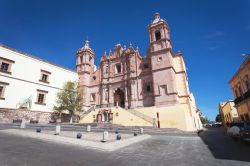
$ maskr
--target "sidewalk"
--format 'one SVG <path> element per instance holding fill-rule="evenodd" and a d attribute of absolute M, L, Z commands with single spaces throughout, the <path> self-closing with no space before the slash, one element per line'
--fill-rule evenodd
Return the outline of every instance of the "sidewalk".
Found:
<path fill-rule="evenodd" d="M 152 136 L 144 134 L 134 137 L 119 140 L 111 142 L 107 142 L 103 143 L 103 142 L 92 141 L 80 139 L 72 138 L 58 135 L 54 135 L 42 133 L 37 133 L 34 131 L 30 131 L 18 129 L 8 129 L 4 130 L 1 130 L 0 133 L 4 133 L 12 135 L 16 135 L 24 137 L 28 137 L 37 139 L 45 141 L 49 141 L 51 142 L 65 144 L 79 146 L 86 148 L 97 149 L 97 150 L 106 151 L 114 151 L 124 147 L 128 146 L 132 144 L 137 143 L 150 138 Z"/>

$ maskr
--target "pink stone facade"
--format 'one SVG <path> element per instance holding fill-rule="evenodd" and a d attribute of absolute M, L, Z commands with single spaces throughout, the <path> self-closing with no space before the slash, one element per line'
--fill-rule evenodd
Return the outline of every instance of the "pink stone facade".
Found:
<path fill-rule="evenodd" d="M 76 66 L 80 81 L 80 86 L 85 89 L 84 96 L 86 101 L 85 106 L 88 108 L 92 106 L 106 107 L 109 106 L 120 106 L 129 109 L 152 106 L 165 106 L 180 103 L 188 103 L 189 92 L 185 65 L 182 54 L 179 51 L 176 55 L 173 51 L 170 36 L 170 30 L 166 20 L 160 18 L 160 14 L 156 12 L 154 20 L 148 25 L 149 43 L 149 47 L 146 56 L 142 56 L 137 48 L 133 48 L 132 44 L 127 48 L 117 44 L 113 52 L 106 53 L 102 56 L 100 64 L 98 68 L 94 65 L 95 55 L 94 50 L 89 46 L 89 42 L 87 40 L 84 46 L 77 51 L 77 55 Z"/>

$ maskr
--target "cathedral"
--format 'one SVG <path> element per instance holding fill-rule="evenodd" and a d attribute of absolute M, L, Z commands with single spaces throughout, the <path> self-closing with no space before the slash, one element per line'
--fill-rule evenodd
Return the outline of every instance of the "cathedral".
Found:
<path fill-rule="evenodd" d="M 128 48 L 122 47 L 120 43 L 116 45 L 113 52 L 103 53 L 99 67 L 94 65 L 95 55 L 94 50 L 89 46 L 89 41 L 85 41 L 84 46 L 77 51 L 76 67 L 79 78 L 80 86 L 84 89 L 85 107 L 88 110 L 86 114 L 81 120 L 82 123 L 86 123 L 99 122 L 97 123 L 108 122 L 128 126 L 152 126 L 168 128 L 177 128 L 188 131 L 193 131 L 200 128 L 201 124 L 195 102 L 194 96 L 190 93 L 189 88 L 185 64 L 182 52 L 174 53 L 170 37 L 170 29 L 166 20 L 160 18 L 160 13 L 155 13 L 154 20 L 148 26 L 149 45 L 146 56 L 141 55 L 138 49 L 133 47 L 131 43 Z M 113 116 L 114 112 L 116 116 Z"/>
<path fill-rule="evenodd" d="M 190 94 L 189 90 L 185 65 L 182 54 L 179 51 L 177 54 L 173 52 L 170 36 L 170 29 L 166 20 L 160 18 L 160 14 L 156 12 L 154 19 L 148 26 L 149 44 L 147 55 L 145 57 L 141 56 L 138 48 L 133 48 L 132 43 L 128 48 L 122 47 L 119 43 L 115 47 L 114 52 L 104 53 L 101 60 L 98 70 L 94 64 L 95 56 L 94 50 L 89 46 L 89 42 L 87 40 L 84 46 L 77 51 L 77 62 L 76 66 L 80 81 L 80 85 L 86 89 L 86 106 L 89 107 L 94 105 L 98 107 L 119 106 L 128 109 L 132 109 L 140 107 L 159 106 L 164 106 L 187 102 Z"/>
<path fill-rule="evenodd" d="M 9 122 L 20 119 L 28 121 L 34 119 L 42 123 L 48 123 L 51 118 L 56 100 L 56 94 L 61 91 L 65 82 L 70 81 L 77 81 L 82 89 L 84 101 L 84 109 L 79 115 L 80 123 L 112 124 L 122 126 L 146 126 L 162 128 L 175 128 L 187 131 L 194 131 L 200 128 L 201 124 L 195 102 L 195 98 L 189 90 L 187 74 L 184 59 L 181 52 L 174 53 L 170 37 L 170 29 L 166 20 L 160 18 L 160 14 L 156 13 L 153 20 L 147 27 L 149 39 L 149 44 L 146 56 L 141 55 L 138 49 L 133 47 L 132 44 L 127 48 L 118 43 L 115 47 L 113 52 L 105 53 L 102 55 L 99 67 L 95 67 L 95 54 L 94 49 L 90 47 L 89 40 L 85 41 L 84 46 L 77 51 L 76 58 L 76 70 L 73 71 L 34 56 L 0 44 L 0 121 L 5 122 Z"/>

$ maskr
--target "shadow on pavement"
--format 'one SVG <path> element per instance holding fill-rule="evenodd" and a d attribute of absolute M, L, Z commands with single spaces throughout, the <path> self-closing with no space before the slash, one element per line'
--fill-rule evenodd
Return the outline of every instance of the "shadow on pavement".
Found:
<path fill-rule="evenodd" d="M 223 127 L 219 127 L 221 128 L 210 128 L 206 131 L 201 132 L 199 135 L 200 137 L 203 141 L 208 147 L 211 152 L 216 159 L 236 160 L 241 161 L 249 161 L 250 163 L 250 156 L 249 158 L 250 150 L 250 145 L 240 141 L 235 141 L 228 137 L 226 133 L 226 129 Z"/>

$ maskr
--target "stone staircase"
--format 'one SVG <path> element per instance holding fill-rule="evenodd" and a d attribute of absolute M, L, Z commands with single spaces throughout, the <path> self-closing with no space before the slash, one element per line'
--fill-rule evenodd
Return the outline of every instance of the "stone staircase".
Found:
<path fill-rule="evenodd" d="M 95 111 L 97 109 L 109 109 L 113 110 L 118 109 L 128 112 L 128 113 L 133 115 L 151 124 L 153 125 L 151 126 L 156 126 L 156 120 L 153 118 L 138 111 L 134 109 L 125 109 L 121 107 L 112 107 L 100 108 L 96 108 L 93 106 L 91 107 L 85 112 L 80 116 L 83 118 L 93 111 Z M 104 124 L 107 125 L 109 124 Z M 102 125 L 104 125 L 103 123 Z"/>
<path fill-rule="evenodd" d="M 90 112 L 95 111 L 95 106 L 91 106 L 87 111 L 83 112 L 84 113 L 80 116 L 83 117 L 87 116 Z"/>
<path fill-rule="evenodd" d="M 156 122 L 156 120 L 155 119 L 148 116 L 140 112 L 133 109 L 123 109 L 138 117 L 152 124 L 153 126 Z"/>

